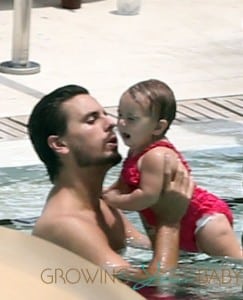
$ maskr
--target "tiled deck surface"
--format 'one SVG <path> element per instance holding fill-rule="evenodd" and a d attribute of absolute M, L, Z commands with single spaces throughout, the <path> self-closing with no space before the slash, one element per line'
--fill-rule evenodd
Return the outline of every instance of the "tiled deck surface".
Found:
<path fill-rule="evenodd" d="M 236 95 L 232 96 L 216 97 L 209 98 L 182 100 L 178 102 L 177 115 L 176 119 L 174 123 L 178 125 L 186 123 L 191 123 L 214 120 L 225 119 L 229 121 L 243 121 L 243 95 Z M 21 115 L 19 116 L 15 116 L 0 118 L 0 142 L 7 140 L 20 139 L 26 137 L 27 133 L 26 125 L 28 121 L 28 115 Z M 107 107 L 107 112 L 116 117 L 117 106 Z"/>
<path fill-rule="evenodd" d="M 156 78 L 166 82 L 173 90 L 178 100 L 178 111 L 176 119 L 167 136 L 181 150 L 194 150 L 243 144 L 243 62 L 242 58 L 243 28 L 242 16 L 243 4 L 242 0 L 200 0 L 196 1 L 188 0 L 183 1 L 173 0 L 143 0 L 140 14 L 133 16 L 123 16 L 116 14 L 116 0 L 83 0 L 82 8 L 77 10 L 60 9 L 60 0 L 32 0 L 32 9 L 29 59 L 41 64 L 41 73 L 29 76 L 20 76 L 0 73 L 0 166 L 33 164 L 39 162 L 27 136 L 26 124 L 32 108 L 41 97 L 58 87 L 68 84 L 77 84 L 87 87 L 92 95 L 112 114 L 116 116 L 116 107 L 120 95 L 130 86 L 138 81 L 152 78 Z M 11 56 L 11 40 L 13 20 L 13 1 L 1 0 L 0 5 L 0 63 L 9 60 Z M 126 150 L 120 142 L 122 154 Z"/>

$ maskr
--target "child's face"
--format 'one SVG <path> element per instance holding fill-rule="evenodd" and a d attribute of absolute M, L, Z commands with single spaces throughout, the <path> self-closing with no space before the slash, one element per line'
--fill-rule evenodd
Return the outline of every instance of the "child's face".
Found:
<path fill-rule="evenodd" d="M 149 100 L 142 95 L 139 96 L 139 102 L 135 101 L 127 92 L 122 97 L 119 104 L 118 115 L 118 129 L 123 140 L 125 144 L 134 150 L 138 150 L 146 146 L 152 142 L 153 138 L 152 136 L 158 122 L 152 118 L 152 114 L 149 108 L 150 104 Z"/>

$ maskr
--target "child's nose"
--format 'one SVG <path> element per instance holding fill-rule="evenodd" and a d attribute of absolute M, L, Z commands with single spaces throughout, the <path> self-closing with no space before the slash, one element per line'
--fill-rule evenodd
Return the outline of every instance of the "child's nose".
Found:
<path fill-rule="evenodd" d="M 125 119 L 123 118 L 119 118 L 118 123 L 119 126 L 125 126 L 126 124 Z"/>

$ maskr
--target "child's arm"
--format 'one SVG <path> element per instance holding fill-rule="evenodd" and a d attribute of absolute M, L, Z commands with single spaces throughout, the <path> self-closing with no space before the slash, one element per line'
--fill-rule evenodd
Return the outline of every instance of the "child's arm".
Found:
<path fill-rule="evenodd" d="M 128 210 L 137 211 L 153 206 L 158 200 L 160 196 L 162 190 L 164 178 L 164 161 L 166 153 L 170 153 L 170 159 L 172 168 L 175 169 L 173 166 L 177 163 L 177 159 L 175 155 L 171 150 L 160 147 L 161 148 L 155 148 L 146 153 L 138 162 L 138 167 L 141 173 L 140 182 L 139 188 L 135 189 L 132 193 L 127 193 L 125 194 L 116 189 L 104 194 L 104 198 L 109 205 L 122 209 Z"/>
<path fill-rule="evenodd" d="M 116 207 L 110 203 L 109 199 L 113 199 L 113 195 L 117 196 L 117 195 L 129 193 L 130 192 L 130 188 L 122 181 L 121 177 L 119 177 L 116 182 L 114 182 L 111 186 L 103 188 L 102 199 L 104 200 L 110 205 L 114 207 Z"/>
<path fill-rule="evenodd" d="M 120 176 L 114 183 L 111 183 L 113 184 L 107 187 L 104 187 L 103 189 L 103 193 L 107 193 L 111 191 L 112 190 L 120 190 L 121 180 Z"/>

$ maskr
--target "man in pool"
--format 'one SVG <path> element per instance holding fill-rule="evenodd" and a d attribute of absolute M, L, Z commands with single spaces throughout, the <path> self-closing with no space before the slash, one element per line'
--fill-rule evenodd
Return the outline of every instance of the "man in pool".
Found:
<path fill-rule="evenodd" d="M 103 181 L 107 171 L 122 160 L 117 148 L 117 140 L 114 131 L 115 121 L 106 113 L 104 109 L 89 93 L 85 88 L 74 85 L 69 85 L 60 88 L 43 97 L 33 110 L 30 117 L 28 127 L 29 135 L 35 150 L 46 167 L 51 181 L 53 185 L 42 213 L 33 230 L 33 234 L 57 244 L 67 249 L 98 265 L 105 267 L 120 267 L 134 273 L 136 278 L 137 271 L 131 268 L 130 264 L 116 252 L 124 247 L 126 238 L 131 237 L 136 244 L 145 247 L 150 246 L 147 237 L 138 232 L 119 210 L 111 208 L 101 198 Z M 193 188 L 192 180 L 178 168 L 174 181 L 171 183 L 171 171 L 169 157 L 165 157 L 164 170 L 166 180 L 165 180 L 162 192 L 165 201 L 175 202 L 175 210 L 180 207 L 174 220 L 166 218 L 166 211 L 160 212 L 164 222 L 161 226 L 161 238 L 164 249 L 162 257 L 158 257 L 158 262 L 163 264 L 163 268 L 167 270 L 176 266 L 178 258 L 178 232 L 175 228 L 186 211 Z M 149 272 L 157 272 L 158 265 L 150 266 Z"/>

